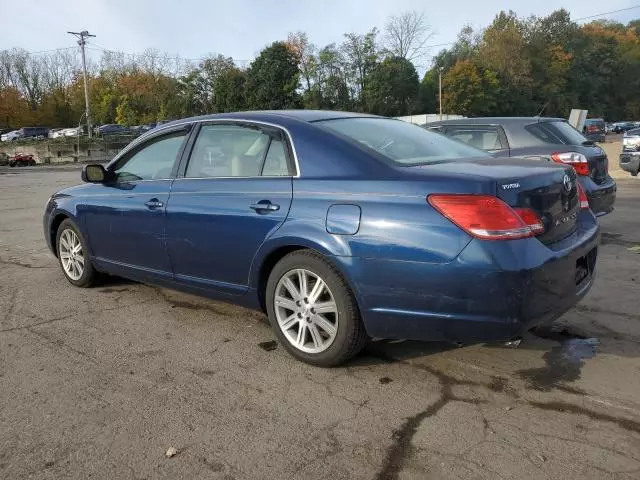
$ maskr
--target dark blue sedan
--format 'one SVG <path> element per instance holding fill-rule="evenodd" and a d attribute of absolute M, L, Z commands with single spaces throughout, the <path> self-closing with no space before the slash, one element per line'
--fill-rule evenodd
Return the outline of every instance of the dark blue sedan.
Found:
<path fill-rule="evenodd" d="M 266 311 L 278 341 L 296 358 L 322 367 L 339 364 L 359 352 L 367 337 L 448 341 L 466 343 L 515 339 L 529 327 L 554 320 L 578 302 L 593 284 L 599 229 L 572 167 L 541 161 L 491 158 L 484 152 L 402 121 L 360 114 L 317 111 L 277 111 L 213 115 L 182 120 L 160 126 L 136 139 L 106 166 L 86 165 L 83 170 L 84 184 L 55 193 L 47 203 L 44 216 L 44 235 L 70 283 L 84 288 L 95 283 L 100 272 L 220 299 Z"/>

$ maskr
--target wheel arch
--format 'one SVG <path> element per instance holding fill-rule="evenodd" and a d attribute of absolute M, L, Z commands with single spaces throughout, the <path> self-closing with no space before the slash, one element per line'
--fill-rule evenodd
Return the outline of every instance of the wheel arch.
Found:
<path fill-rule="evenodd" d="M 254 259 L 250 281 L 250 287 L 256 291 L 261 309 L 266 313 L 266 302 L 265 295 L 267 282 L 271 272 L 277 263 L 287 255 L 293 252 L 301 250 L 309 250 L 318 254 L 335 267 L 349 286 L 354 296 L 359 310 L 362 307 L 359 294 L 355 286 L 350 278 L 345 271 L 345 262 L 337 261 L 338 257 L 330 250 L 325 245 L 305 239 L 298 238 L 287 241 L 282 241 L 272 245 L 268 248 L 262 248 L 258 253 Z"/>

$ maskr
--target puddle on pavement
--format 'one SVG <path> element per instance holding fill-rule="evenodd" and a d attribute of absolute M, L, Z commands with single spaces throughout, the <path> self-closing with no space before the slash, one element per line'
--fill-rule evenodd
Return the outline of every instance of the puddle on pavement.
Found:
<path fill-rule="evenodd" d="M 567 388 L 566 383 L 574 382 L 580 378 L 585 359 L 596 357 L 599 342 L 597 338 L 586 338 L 564 330 L 560 331 L 538 331 L 532 332 L 539 337 L 559 342 L 560 344 L 552 348 L 542 356 L 546 364 L 544 367 L 516 371 L 516 374 L 527 382 L 532 389 L 546 391 L 556 388 L 563 390 L 570 390 L 574 393 L 581 393 L 578 389 Z"/>

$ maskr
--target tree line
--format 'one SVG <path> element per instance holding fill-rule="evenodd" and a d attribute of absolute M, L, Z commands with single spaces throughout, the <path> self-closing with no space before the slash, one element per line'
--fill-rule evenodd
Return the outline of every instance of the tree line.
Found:
<path fill-rule="evenodd" d="M 89 64 L 89 90 L 93 122 L 133 125 L 200 114 L 255 109 L 312 108 L 359 111 L 392 116 L 438 112 L 438 76 L 443 74 L 443 111 L 470 116 L 546 114 L 566 117 L 572 107 L 589 109 L 591 114 L 613 120 L 640 117 L 640 20 L 625 25 L 604 20 L 581 25 L 571 21 L 569 13 L 563 8 L 547 16 L 522 18 L 511 12 L 500 12 L 489 26 L 479 31 L 464 26 L 454 44 L 436 54 L 421 82 L 416 67 L 422 69 L 433 33 L 423 13 L 412 11 L 390 17 L 382 29 L 344 35 L 341 42 L 322 46 L 313 45 L 305 32 L 297 32 L 264 48 L 252 62 L 245 66 L 224 55 L 210 55 L 196 62 L 172 56 L 150 49 L 139 55 L 102 50 L 99 60 Z M 36 55 L 17 48 L 0 51 L 0 127 L 18 128 L 25 125 L 77 126 L 84 111 L 84 92 L 78 52 L 74 47 Z"/>

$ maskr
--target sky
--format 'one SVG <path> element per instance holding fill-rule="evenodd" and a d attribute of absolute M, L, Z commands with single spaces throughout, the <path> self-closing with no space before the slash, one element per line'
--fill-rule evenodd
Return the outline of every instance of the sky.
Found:
<path fill-rule="evenodd" d="M 566 8 L 574 19 L 640 5 L 640 0 L 609 0 L 605 2 L 592 0 L 511 0 L 507 2 L 495 0 L 457 0 L 453 2 L 418 0 L 224 0 L 59 0 L 26 0 L 16 6 L 15 0 L 0 0 L 0 12 L 13 11 L 10 21 L 4 22 L 0 33 L 0 50 L 18 46 L 32 52 L 74 46 L 74 38 L 65 32 L 86 30 L 97 36 L 91 40 L 92 47 L 134 53 L 153 48 L 186 58 L 197 59 L 212 53 L 220 53 L 240 61 L 253 59 L 262 48 L 274 41 L 286 39 L 288 32 L 305 31 L 312 42 L 320 46 L 340 41 L 345 32 L 363 33 L 375 26 L 382 29 L 388 16 L 407 10 L 423 11 L 434 35 L 428 43 L 435 45 L 454 41 L 465 23 L 480 28 L 488 25 L 501 9 L 512 9 L 520 16 L 544 16 L 561 7 Z M 625 23 L 640 16 L 640 7 L 602 17 Z M 435 54 L 443 47 L 433 47 L 429 53 Z"/>

